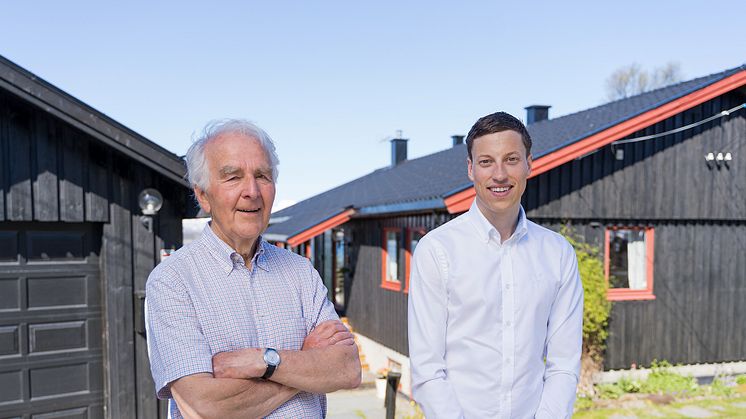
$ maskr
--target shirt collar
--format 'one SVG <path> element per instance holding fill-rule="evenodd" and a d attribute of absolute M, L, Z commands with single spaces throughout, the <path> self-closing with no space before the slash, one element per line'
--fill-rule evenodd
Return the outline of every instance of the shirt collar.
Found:
<path fill-rule="evenodd" d="M 214 256 L 226 274 L 230 274 L 237 265 L 245 265 L 244 258 L 237 252 L 215 234 L 208 222 L 203 231 L 201 239 L 210 253 Z M 257 249 L 252 259 L 252 266 L 256 266 L 268 272 L 267 256 L 266 253 L 266 244 L 262 236 L 259 235 Z"/>
<path fill-rule="evenodd" d="M 501 238 L 499 233 L 495 227 L 490 223 L 478 207 L 475 199 L 468 212 L 468 215 L 474 226 L 481 241 L 487 244 L 493 236 L 497 243 L 501 244 Z M 518 222 L 515 231 L 509 239 L 505 241 L 505 244 L 519 241 L 527 232 L 527 222 L 524 209 L 521 205 L 519 208 Z"/>

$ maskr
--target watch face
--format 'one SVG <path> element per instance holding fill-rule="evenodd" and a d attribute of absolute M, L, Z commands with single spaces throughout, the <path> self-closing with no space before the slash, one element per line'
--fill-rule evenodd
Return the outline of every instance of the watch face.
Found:
<path fill-rule="evenodd" d="M 277 352 L 273 350 L 270 350 L 266 352 L 265 357 L 265 361 L 270 364 L 274 365 L 278 364 L 280 360 L 280 356 Z"/>

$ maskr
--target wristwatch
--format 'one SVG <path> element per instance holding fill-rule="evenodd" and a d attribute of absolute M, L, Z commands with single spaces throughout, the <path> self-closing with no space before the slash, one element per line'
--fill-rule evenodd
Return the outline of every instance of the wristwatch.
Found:
<path fill-rule="evenodd" d="M 281 359 L 279 354 L 275 349 L 271 348 L 267 348 L 264 350 L 263 359 L 267 365 L 267 369 L 261 378 L 263 379 L 267 379 L 271 377 L 281 362 Z"/>

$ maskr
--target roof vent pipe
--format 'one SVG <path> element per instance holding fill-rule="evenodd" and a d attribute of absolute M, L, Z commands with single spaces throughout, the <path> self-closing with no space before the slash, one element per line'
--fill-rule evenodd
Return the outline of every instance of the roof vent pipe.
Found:
<path fill-rule="evenodd" d="M 464 143 L 464 136 L 462 135 L 453 135 L 451 136 L 452 140 L 452 146 L 454 147 L 456 146 Z"/>
<path fill-rule="evenodd" d="M 549 119 L 548 111 L 551 106 L 545 105 L 530 105 L 532 106 L 525 107 L 527 114 L 526 124 L 528 125 Z"/>
<path fill-rule="evenodd" d="M 408 139 L 399 138 L 395 138 L 390 141 L 391 143 L 391 166 L 393 167 L 407 160 L 407 145 Z"/>

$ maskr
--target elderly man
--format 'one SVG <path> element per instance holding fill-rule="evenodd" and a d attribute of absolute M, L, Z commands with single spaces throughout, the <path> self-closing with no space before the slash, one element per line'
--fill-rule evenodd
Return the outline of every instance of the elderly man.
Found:
<path fill-rule="evenodd" d="M 572 413 L 581 355 L 583 292 L 573 248 L 563 237 L 528 220 L 520 204 L 532 163 L 530 136 L 524 125 L 509 114 L 500 112 L 480 118 L 467 135 L 467 170 L 476 192 L 476 198 L 469 211 L 429 233 L 419 241 L 413 257 L 409 301 L 409 343 L 412 368 L 414 397 L 422 406 L 427 418 L 569 418 Z"/>
<path fill-rule="evenodd" d="M 241 418 L 268 417 L 318 418 L 326 415 L 326 399 L 324 393 L 359 385 L 361 373 L 358 351 L 351 334 L 339 320 L 318 274 L 307 259 L 269 244 L 260 237 L 268 225 L 275 192 L 278 159 L 272 141 L 262 129 L 243 120 L 226 120 L 207 125 L 203 135 L 190 148 L 186 156 L 188 177 L 201 208 L 213 217 L 199 239 L 176 252 L 153 270 L 147 282 L 147 331 L 150 361 L 158 398 L 170 398 L 169 417 Z"/>

